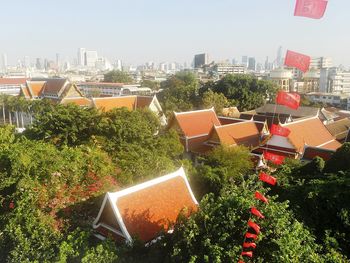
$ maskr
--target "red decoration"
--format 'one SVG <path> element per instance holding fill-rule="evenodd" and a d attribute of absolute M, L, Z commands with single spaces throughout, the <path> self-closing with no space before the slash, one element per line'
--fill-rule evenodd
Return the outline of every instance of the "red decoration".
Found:
<path fill-rule="evenodd" d="M 252 228 L 256 233 L 257 234 L 261 233 L 260 232 L 260 226 L 252 221 L 250 219 L 248 222 L 248 226 Z"/>
<path fill-rule="evenodd" d="M 244 261 L 240 260 L 239 259 L 238 263 L 246 263 Z"/>
<path fill-rule="evenodd" d="M 273 186 L 276 185 L 277 181 L 277 179 L 276 178 L 265 173 L 261 172 L 259 175 L 259 180 L 260 180 Z"/>
<path fill-rule="evenodd" d="M 253 234 L 248 232 L 245 234 L 245 238 L 250 239 L 255 239 L 255 240 L 259 237 L 255 234 Z"/>
<path fill-rule="evenodd" d="M 292 93 L 283 91 L 279 91 L 276 98 L 276 103 L 282 105 L 286 106 L 292 109 L 298 109 L 300 102 L 301 97 L 300 96 L 298 93 Z"/>
<path fill-rule="evenodd" d="M 268 152 L 267 153 L 265 150 L 264 155 L 265 160 L 268 160 L 275 164 L 280 165 L 284 162 L 285 158 L 284 156 L 279 155 Z"/>
<path fill-rule="evenodd" d="M 309 17 L 307 18 L 319 19 L 323 17 L 327 7 L 328 1 L 324 0 L 297 0 L 296 3 L 294 15 L 296 16 Z"/>
<path fill-rule="evenodd" d="M 288 50 L 286 55 L 284 64 L 289 67 L 293 67 L 297 68 L 303 72 L 305 73 L 306 72 L 309 70 L 311 59 L 311 57 L 303 54 Z"/>
<path fill-rule="evenodd" d="M 14 207 L 14 202 L 12 200 L 9 205 L 10 210 L 11 209 L 14 209 L 15 205 Z"/>
<path fill-rule="evenodd" d="M 282 125 L 277 125 L 273 124 L 272 125 L 270 130 L 272 135 L 276 135 L 286 137 L 288 137 L 291 131 L 287 128 L 280 126 Z"/>
<path fill-rule="evenodd" d="M 255 193 L 255 197 L 256 199 L 261 201 L 267 204 L 268 204 L 268 200 L 265 196 L 260 193 L 261 192 L 256 191 Z"/>
<path fill-rule="evenodd" d="M 249 242 L 244 242 L 243 244 L 243 248 L 251 248 L 255 249 L 257 245 L 255 244 L 257 243 Z"/>
<path fill-rule="evenodd" d="M 242 252 L 241 254 L 242 256 L 246 256 L 252 258 L 253 256 L 253 252 L 252 251 L 248 251 L 246 252 Z"/>
<path fill-rule="evenodd" d="M 259 210 L 254 207 L 251 208 L 251 213 L 259 218 L 263 218 L 261 219 L 265 218 L 265 217 Z"/>

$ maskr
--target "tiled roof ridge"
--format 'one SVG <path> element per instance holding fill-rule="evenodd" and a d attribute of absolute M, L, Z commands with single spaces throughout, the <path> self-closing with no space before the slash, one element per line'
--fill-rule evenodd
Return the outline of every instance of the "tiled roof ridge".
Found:
<path fill-rule="evenodd" d="M 318 116 L 306 116 L 308 117 L 300 118 L 299 118 L 295 121 L 294 121 L 287 123 L 282 124 L 281 122 L 281 126 L 286 126 L 300 123 L 301 122 L 309 120 L 318 119 Z"/>
<path fill-rule="evenodd" d="M 129 96 L 124 96 L 108 97 L 97 97 L 91 98 L 94 100 L 103 100 L 114 99 L 129 98 L 133 98 L 138 96 L 136 95 L 127 95 Z"/>
<path fill-rule="evenodd" d="M 215 113 L 216 118 L 218 118 L 214 110 L 214 107 L 211 107 L 213 108 L 199 110 L 195 110 L 183 112 L 175 112 L 174 110 L 174 114 L 177 116 L 178 115 L 182 115 L 194 113 L 205 112 L 211 112 L 211 111 Z"/>

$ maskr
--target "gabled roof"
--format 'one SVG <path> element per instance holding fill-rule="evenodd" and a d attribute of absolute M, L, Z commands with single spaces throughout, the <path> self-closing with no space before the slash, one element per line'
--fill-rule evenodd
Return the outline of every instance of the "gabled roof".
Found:
<path fill-rule="evenodd" d="M 271 115 L 259 114 L 252 114 L 242 113 L 244 114 L 240 114 L 239 119 L 250 120 L 258 121 L 260 122 L 264 122 L 266 121 L 268 126 L 271 127 L 272 124 L 283 124 L 288 122 L 290 118 L 290 115 L 280 114 Z"/>
<path fill-rule="evenodd" d="M 49 95 L 60 96 L 64 89 L 69 83 L 67 80 L 67 79 L 58 78 L 54 78 L 52 79 L 48 79 L 44 80 L 45 82 L 45 84 L 42 90 L 42 94 L 45 95 Z"/>
<path fill-rule="evenodd" d="M 125 96 L 121 97 L 117 97 L 97 98 L 92 98 L 94 107 L 103 111 L 109 111 L 115 108 L 120 108 L 125 107 L 129 110 L 135 110 L 136 108 L 136 96 Z"/>
<path fill-rule="evenodd" d="M 242 145 L 254 148 L 259 146 L 261 137 L 261 133 L 264 127 L 264 123 L 260 123 L 260 125 L 252 121 L 247 121 L 226 125 L 218 126 L 214 126 L 212 131 L 210 137 L 209 141 L 219 139 L 220 143 L 224 145 Z"/>
<path fill-rule="evenodd" d="M 193 194 L 182 167 L 178 171 L 114 193 L 107 193 L 97 217 L 93 224 L 93 228 L 104 234 L 105 231 L 100 231 L 102 228 L 111 232 L 115 235 L 122 237 L 127 241 L 131 242 L 134 236 L 139 237 L 142 241 L 147 242 L 155 239 L 163 229 L 168 230 L 171 223 L 174 223 L 182 209 L 187 208 L 189 212 L 197 210 L 198 203 Z"/>
<path fill-rule="evenodd" d="M 323 124 L 318 117 L 314 117 L 310 118 L 307 118 L 286 124 L 282 125 L 288 128 L 291 132 L 288 138 L 289 142 L 294 146 L 297 152 L 302 152 L 305 145 L 313 147 L 327 148 L 328 149 L 335 150 L 341 146 L 329 132 Z"/>
<path fill-rule="evenodd" d="M 27 80 L 27 78 L 0 78 L 0 85 L 25 85 Z"/>
<path fill-rule="evenodd" d="M 350 119 L 346 118 L 339 120 L 327 125 L 326 126 L 326 127 L 331 134 L 338 140 L 340 141 L 344 141 L 346 138 L 350 128 Z"/>
<path fill-rule="evenodd" d="M 220 126 L 220 122 L 213 108 L 210 109 L 193 111 L 188 112 L 184 112 L 178 113 L 174 112 L 174 118 L 182 132 L 184 136 L 189 137 L 204 135 L 208 135 L 214 125 Z"/>
<path fill-rule="evenodd" d="M 137 108 L 145 108 L 149 107 L 152 102 L 154 98 L 155 97 L 147 96 L 137 96 Z"/>
<path fill-rule="evenodd" d="M 38 98 L 41 94 L 44 87 L 46 83 L 46 81 L 27 81 L 27 86 L 30 93 L 31 98 Z"/>
<path fill-rule="evenodd" d="M 258 113 L 261 114 L 273 113 L 271 114 L 280 114 L 289 115 L 293 117 L 303 117 L 318 116 L 320 109 L 318 108 L 310 107 L 306 107 L 302 106 L 300 107 L 296 110 L 291 109 L 282 105 L 270 104 L 265 104 L 265 105 L 254 110 Z"/>
<path fill-rule="evenodd" d="M 61 104 L 67 105 L 68 104 L 74 104 L 78 106 L 86 107 L 90 107 L 92 105 L 92 101 L 90 99 L 82 97 L 79 97 L 75 98 L 64 98 L 61 102 Z"/>
<path fill-rule="evenodd" d="M 330 150 L 322 148 L 312 147 L 306 146 L 302 157 L 301 159 L 306 161 L 310 161 L 314 159 L 316 157 L 320 157 L 326 161 L 328 161 L 332 156 L 335 152 L 334 150 Z"/>

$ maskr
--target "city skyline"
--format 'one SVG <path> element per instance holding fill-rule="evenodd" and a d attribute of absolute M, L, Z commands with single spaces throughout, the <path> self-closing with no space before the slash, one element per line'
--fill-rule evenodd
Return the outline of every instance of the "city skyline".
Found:
<path fill-rule="evenodd" d="M 137 0 L 127 2 L 106 0 L 100 1 L 79 1 L 69 2 L 65 0 L 55 4 L 38 1 L 22 2 L 20 9 L 17 3 L 8 2 L 2 5 L 6 11 L 0 19 L 3 35 L 8 36 L 0 44 L 0 53 L 6 53 L 10 65 L 27 56 L 34 62 L 36 58 L 48 58 L 54 61 L 56 54 L 60 54 L 62 60 L 71 60 L 76 58 L 76 48 L 83 47 L 90 50 L 96 50 L 98 54 L 112 61 L 119 59 L 128 64 L 140 64 L 149 61 L 161 62 L 163 61 L 192 62 L 194 54 L 205 53 L 210 54 L 210 60 L 220 61 L 234 58 L 240 62 L 242 56 L 255 57 L 257 61 L 263 63 L 268 55 L 271 60 L 275 59 L 279 46 L 304 53 L 314 57 L 332 57 L 335 65 L 350 66 L 350 56 L 344 56 L 350 43 L 350 37 L 343 34 L 349 21 L 346 11 L 350 5 L 349 1 L 341 0 L 330 3 L 324 19 L 319 21 L 293 17 L 294 1 L 260 1 L 256 0 L 242 3 L 224 0 L 219 2 L 203 1 L 186 2 L 182 0 L 175 3 L 153 0 L 145 2 Z"/>

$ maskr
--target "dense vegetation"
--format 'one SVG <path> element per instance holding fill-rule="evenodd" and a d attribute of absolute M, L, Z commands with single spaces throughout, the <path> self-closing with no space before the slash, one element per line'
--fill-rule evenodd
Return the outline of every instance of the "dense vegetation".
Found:
<path fill-rule="evenodd" d="M 258 222 L 262 228 L 252 262 L 349 262 L 350 254 L 350 158 L 350 144 L 345 144 L 327 163 L 318 158 L 307 164 L 294 160 L 289 160 L 274 173 L 279 181 L 278 187 L 269 190 L 259 182 L 247 148 L 241 147 L 219 147 L 206 156 L 201 158 L 194 164 L 182 157 L 183 148 L 176 132 L 162 129 L 156 116 L 148 110 L 129 111 L 125 109 L 116 109 L 107 113 L 70 105 L 66 106 L 54 105 L 44 101 L 31 103 L 21 101 L 23 107 L 33 114 L 33 125 L 23 134 L 15 134 L 13 126 L 5 124 L 0 129 L 0 262 L 237 262 L 251 205 L 259 206 L 266 218 Z M 175 170 L 182 165 L 186 168 L 190 183 L 200 204 L 200 210 L 189 218 L 180 215 L 175 225 L 173 234 L 164 234 L 159 242 L 147 248 L 137 241 L 130 245 L 115 244 L 112 240 L 101 242 L 94 237 L 91 224 L 99 209 L 104 194 Z M 219 108 L 233 98 L 213 87 L 205 91 L 199 89 L 190 75 L 184 74 L 170 78 L 164 85 L 163 103 L 170 109 L 182 110 L 175 107 L 202 107 L 201 94 L 218 97 L 215 101 Z M 255 189 L 263 193 L 271 200 L 268 205 L 259 203 L 252 197 Z M 13 110 L 17 109 L 17 100 L 11 99 Z M 168 88 L 172 84 L 180 94 Z M 177 90 L 177 83 L 183 87 Z"/>

